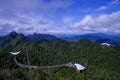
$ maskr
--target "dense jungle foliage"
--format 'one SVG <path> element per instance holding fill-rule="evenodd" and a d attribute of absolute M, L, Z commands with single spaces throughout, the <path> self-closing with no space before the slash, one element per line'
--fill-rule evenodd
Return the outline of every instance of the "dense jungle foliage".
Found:
<path fill-rule="evenodd" d="M 57 39 L 52 41 L 42 40 L 40 41 L 35 43 L 27 41 L 15 46 L 14 47 L 9 45 L 8 47 L 0 49 L 0 80 L 120 80 L 120 49 L 112 46 L 109 47 L 100 45 L 101 44 L 94 43 L 88 40 L 84 39 L 81 40 L 76 42 L 69 42 L 59 39 Z M 79 63 L 85 66 L 87 69 L 85 73 L 81 74 L 74 69 L 72 68 L 64 68 L 57 72 L 55 71 L 59 69 L 58 68 L 50 69 L 23 69 L 19 67 L 14 63 L 13 59 L 13 55 L 12 55 L 8 52 L 13 51 L 19 51 L 20 49 L 21 53 L 18 55 L 17 56 L 18 60 L 22 63 L 27 64 L 40 66 L 41 65 L 51 65 L 62 64 L 70 62 L 75 63 Z"/>

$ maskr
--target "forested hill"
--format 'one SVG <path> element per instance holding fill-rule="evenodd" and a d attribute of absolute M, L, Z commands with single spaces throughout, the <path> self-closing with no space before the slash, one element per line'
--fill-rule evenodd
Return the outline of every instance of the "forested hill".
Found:
<path fill-rule="evenodd" d="M 26 42 L 37 42 L 43 40 L 51 41 L 57 39 L 55 36 L 46 34 L 38 34 L 34 33 L 33 35 L 24 36 L 23 34 L 20 34 L 14 31 L 12 31 L 12 32 L 5 36 L 1 37 L 0 38 L 0 48 L 14 47 L 18 45 L 19 44 Z"/>
<path fill-rule="evenodd" d="M 0 48 L 4 48 L 3 49 L 7 47 L 11 47 L 9 46 L 14 47 L 21 43 L 28 41 L 24 35 L 23 34 L 19 34 L 13 31 L 14 32 L 12 32 L 5 36 L 1 38 L 0 43 Z"/>
<path fill-rule="evenodd" d="M 106 47 L 108 46 L 103 46 L 96 43 L 94 43 L 86 39 L 83 39 L 79 41 L 75 42 L 69 42 L 59 39 L 57 39 L 52 41 L 42 40 L 40 41 L 35 43 L 26 41 L 22 43 L 13 47 L 9 46 L 4 50 L 5 51 L 1 50 L 0 55 L 0 80 L 119 80 L 120 78 L 119 74 L 120 72 L 120 49 L 112 46 Z M 21 52 L 17 57 L 20 62 L 25 64 L 36 65 L 50 65 L 61 64 L 70 62 L 75 63 L 79 63 L 87 67 L 86 73 L 85 74 L 81 74 L 76 71 L 75 69 L 71 68 L 64 68 L 59 71 L 55 73 L 56 70 L 58 70 L 58 68 L 50 69 L 33 69 L 31 70 L 23 69 L 17 66 L 13 60 L 13 55 L 10 54 L 9 51 L 18 51 L 21 50 Z"/>

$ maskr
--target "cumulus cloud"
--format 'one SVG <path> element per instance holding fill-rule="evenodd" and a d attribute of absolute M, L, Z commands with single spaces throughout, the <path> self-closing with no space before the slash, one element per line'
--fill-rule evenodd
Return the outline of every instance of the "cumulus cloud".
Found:
<path fill-rule="evenodd" d="M 55 22 L 53 19 L 46 17 L 45 17 L 41 15 L 37 15 L 27 14 L 23 13 L 23 14 L 19 12 L 9 11 L 0 11 L 0 35 L 5 35 L 11 32 L 11 31 L 15 31 L 21 33 L 23 33 L 27 35 L 27 34 L 31 34 L 36 32 L 37 33 L 52 34 L 66 34 L 77 33 L 77 31 L 74 32 L 73 30 L 69 29 L 68 28 L 66 32 L 66 29 L 63 29 L 64 23 L 62 22 L 63 24 L 60 25 L 59 22 Z M 64 20 L 66 24 L 65 26 L 70 23 L 71 23 L 71 22 L 73 18 L 74 17 L 65 17 Z"/>
<path fill-rule="evenodd" d="M 27 15 L 19 13 L 14 14 L 10 13 L 11 15 L 11 16 L 6 14 L 9 14 L 7 13 L 2 15 L 2 11 L 0 14 L 0 30 L 1 34 L 0 35 L 3 35 L 8 33 L 14 30 L 15 31 L 26 34 L 30 34 L 35 32 L 39 33 L 56 34 L 77 34 L 92 33 L 96 32 L 109 33 L 120 33 L 120 11 L 116 11 L 118 12 L 115 12 L 111 14 L 103 14 L 96 17 L 94 17 L 90 15 L 86 15 L 83 19 L 78 22 L 77 22 L 71 27 L 63 28 L 59 27 L 64 25 L 65 24 L 60 25 L 58 24 L 57 26 L 57 22 L 55 22 L 50 19 L 50 21 L 48 18 L 38 15 L 40 16 L 28 15 L 27 13 Z M 74 17 L 67 17 L 62 20 L 66 22 L 66 24 L 69 24 L 69 20 L 71 22 L 73 18 Z M 71 25 L 66 25 L 69 26 Z"/>
<path fill-rule="evenodd" d="M 14 30 L 14 31 L 21 32 L 26 34 L 30 34 L 35 32 L 39 33 L 64 34 L 77 34 L 93 32 L 107 32 L 120 33 L 120 11 L 107 15 L 108 14 L 103 14 L 96 17 L 90 16 L 92 15 L 87 15 L 86 14 L 89 14 L 92 12 L 93 12 L 92 14 L 94 15 L 94 11 L 100 11 L 106 10 L 110 8 L 115 5 L 118 5 L 120 1 L 118 0 L 113 0 L 112 2 L 108 3 L 105 5 L 100 6 L 97 8 L 89 9 L 90 7 L 86 9 L 83 8 L 83 10 L 81 9 L 82 7 L 79 9 L 81 12 L 84 12 L 85 14 L 83 14 L 83 13 L 81 13 L 80 17 L 84 16 L 83 15 L 86 15 L 82 20 L 78 22 L 75 23 L 75 21 L 79 18 L 74 18 L 80 14 L 79 12 L 78 15 L 77 14 L 78 10 L 72 10 L 75 8 L 74 5 L 77 4 L 73 1 L 75 0 L 0 0 L 0 35 L 3 35 L 8 33 Z M 71 10 L 73 11 L 67 17 L 65 13 L 64 15 L 62 11 Z M 73 24 L 75 24 L 71 27 L 73 28 L 69 27 Z M 66 12 L 68 13 L 70 11 Z M 79 6 L 77 7 L 79 8 Z M 92 9 L 93 11 L 91 11 Z M 72 5 L 73 4 L 73 7 Z M 53 13 L 55 14 L 52 14 Z M 71 17 L 72 16 L 74 17 Z"/>
<path fill-rule="evenodd" d="M 4 12 L 2 13 L 1 11 L 0 16 L 0 32 L 4 32 L 0 35 L 6 34 L 12 31 L 22 32 L 23 33 L 28 34 L 36 32 L 42 32 L 46 30 L 47 29 L 48 29 L 49 24 L 50 26 L 51 21 L 50 21 L 46 18 L 39 15 L 39 16 L 28 15 L 27 13 L 27 15 L 19 13 L 17 13 L 15 14 L 10 12 L 11 15 L 8 15 L 8 13 L 4 14 L 2 14 L 6 12 Z"/>
<path fill-rule="evenodd" d="M 73 29 L 77 29 L 78 30 L 79 28 L 80 32 L 82 29 L 85 33 L 87 31 L 98 32 L 113 33 L 120 33 L 120 11 L 116 12 L 115 12 L 111 14 L 107 15 L 108 14 L 103 14 L 96 17 L 93 17 L 89 15 L 85 16 L 85 18 L 84 18 L 78 22 L 73 25 L 72 27 Z"/>

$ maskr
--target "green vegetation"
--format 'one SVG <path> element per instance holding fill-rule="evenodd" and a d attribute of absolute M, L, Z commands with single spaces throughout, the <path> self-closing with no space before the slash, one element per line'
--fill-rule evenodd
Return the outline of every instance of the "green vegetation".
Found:
<path fill-rule="evenodd" d="M 69 42 L 59 39 L 55 39 L 57 40 L 51 41 L 42 40 L 40 41 L 35 43 L 29 42 L 20 43 L 19 45 L 13 46 L 8 46 L 4 49 L 1 49 L 0 56 L 0 80 L 120 80 L 120 74 L 119 76 L 120 70 L 120 50 L 119 48 L 102 46 L 98 44 L 91 42 L 88 40 L 84 39 L 77 42 Z M 33 70 L 23 69 L 21 68 L 16 65 L 13 60 L 13 55 L 9 54 L 10 51 L 17 51 L 21 50 L 21 52 L 18 56 L 17 54 L 18 59 L 21 63 L 28 64 L 27 54 L 28 52 L 30 64 L 33 65 L 50 65 L 61 64 L 70 62 L 75 63 L 79 63 L 87 67 L 87 69 L 86 73 L 82 74 L 78 73 L 75 69 L 71 68 L 65 68 L 61 70 L 56 73 L 53 73 L 59 68 L 51 69 L 31 69 Z"/>

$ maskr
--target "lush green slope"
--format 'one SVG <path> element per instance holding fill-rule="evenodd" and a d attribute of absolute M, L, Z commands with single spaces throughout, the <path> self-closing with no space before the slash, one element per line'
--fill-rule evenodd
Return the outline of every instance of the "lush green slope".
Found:
<path fill-rule="evenodd" d="M 63 40 L 58 39 L 50 42 L 45 40 L 40 41 L 36 43 L 28 42 L 22 43 L 17 46 L 14 48 L 7 48 L 6 51 L 0 53 L 0 80 L 43 80 L 119 80 L 120 78 L 119 74 L 120 72 L 120 49 L 114 47 L 110 47 L 102 46 L 98 44 L 91 42 L 88 40 L 81 40 L 77 42 L 67 42 Z M 7 52 L 12 51 L 10 50 L 15 51 L 21 50 L 23 52 L 17 56 L 20 62 L 21 62 L 25 64 L 38 65 L 46 65 L 61 64 L 70 62 L 75 63 L 79 63 L 87 67 L 87 70 L 85 74 L 79 74 L 75 69 L 71 68 L 65 68 L 61 70 L 56 73 L 54 73 L 57 69 L 58 68 L 53 69 L 39 70 L 36 69 L 30 70 L 23 69 L 15 65 L 13 60 L 13 56 Z M 26 60 L 28 60 L 27 56 L 29 57 L 29 61 Z"/>
<path fill-rule="evenodd" d="M 4 48 L 2 49 L 9 47 L 14 46 L 14 47 L 21 43 L 28 41 L 27 40 L 23 34 L 17 34 L 17 33 L 13 31 L 14 32 L 12 32 L 9 34 L 3 37 L 0 41 L 0 48 Z"/>

